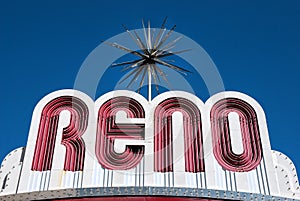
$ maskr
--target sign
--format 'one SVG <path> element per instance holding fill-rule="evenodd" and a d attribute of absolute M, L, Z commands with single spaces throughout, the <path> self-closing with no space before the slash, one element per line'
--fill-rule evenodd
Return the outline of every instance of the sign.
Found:
<path fill-rule="evenodd" d="M 102 96 L 94 102 L 90 97 L 83 93 L 75 90 L 61 90 L 52 93 L 43 98 L 37 105 L 33 113 L 27 144 L 25 148 L 16 149 L 7 156 L 2 163 L 0 174 L 1 195 L 74 188 L 111 187 L 156 187 L 208 189 L 250 193 L 299 199 L 300 195 L 297 175 L 294 165 L 287 156 L 271 149 L 264 111 L 256 101 L 247 95 L 237 92 L 222 92 L 211 97 L 204 103 L 195 95 L 181 91 L 172 91 L 161 94 L 149 101 L 135 92 L 124 90 L 110 92 Z"/>

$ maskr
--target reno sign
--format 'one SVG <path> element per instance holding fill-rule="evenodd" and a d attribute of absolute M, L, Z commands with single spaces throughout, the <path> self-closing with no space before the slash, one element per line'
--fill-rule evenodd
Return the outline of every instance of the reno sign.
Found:
<path fill-rule="evenodd" d="M 237 92 L 222 92 L 211 97 L 205 103 L 193 94 L 181 91 L 172 91 L 161 94 L 149 101 L 139 94 L 131 91 L 123 90 L 110 92 L 100 97 L 94 102 L 90 97 L 83 93 L 75 90 L 61 90 L 52 93 L 43 98 L 37 105 L 34 110 L 26 147 L 14 150 L 3 161 L 0 174 L 0 196 L 33 192 L 46 192 L 50 190 L 129 187 L 154 187 L 217 190 L 224 192 L 242 192 L 246 193 L 300 199 L 300 194 L 298 180 L 295 168 L 289 158 L 281 153 L 271 149 L 264 111 L 256 101 L 247 95 Z"/>

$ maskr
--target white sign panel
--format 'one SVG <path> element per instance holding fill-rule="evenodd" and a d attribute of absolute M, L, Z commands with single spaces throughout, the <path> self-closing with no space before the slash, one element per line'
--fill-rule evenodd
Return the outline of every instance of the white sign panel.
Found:
<path fill-rule="evenodd" d="M 189 93 L 180 91 L 172 91 L 161 94 L 151 101 L 134 92 L 124 90 L 110 92 L 102 96 L 94 102 L 90 97 L 83 93 L 75 90 L 59 90 L 48 95 L 39 102 L 34 110 L 26 148 L 20 148 L 13 151 L 6 157 L 2 163 L 0 174 L 0 195 L 73 188 L 108 187 L 177 187 L 220 190 L 242 192 L 299 199 L 300 195 L 298 179 L 294 165 L 287 156 L 271 149 L 264 111 L 256 101 L 247 95 L 237 92 L 224 92 L 214 95 L 205 104 L 197 97 Z"/>

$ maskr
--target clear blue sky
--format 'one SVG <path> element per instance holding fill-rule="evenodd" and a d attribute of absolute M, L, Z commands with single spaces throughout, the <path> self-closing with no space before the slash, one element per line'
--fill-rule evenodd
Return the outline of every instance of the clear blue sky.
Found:
<path fill-rule="evenodd" d="M 233 1 L 229 0 L 195 1 L 184 0 L 179 3 L 175 1 L 82 1 L 67 1 L 63 0 L 41 1 L 0 1 L 0 76 L 1 98 L 0 132 L 0 161 L 12 150 L 18 147 L 25 146 L 30 125 L 33 108 L 40 99 L 50 92 L 65 88 L 72 88 L 78 71 L 82 63 L 88 54 L 104 40 L 124 31 L 121 25 L 125 24 L 132 29 L 141 28 L 141 19 L 149 19 L 153 25 L 159 26 L 164 17 L 168 16 L 168 27 L 177 24 L 176 31 L 188 36 L 201 45 L 208 53 L 215 63 L 222 77 L 226 90 L 241 91 L 255 98 L 263 107 L 266 113 L 272 148 L 288 155 L 295 162 L 299 173 L 300 165 L 299 143 L 300 135 L 300 107 L 296 107 L 300 100 L 299 88 L 300 82 L 300 1 L 294 0 L 279 1 L 273 0 L 257 1 Z M 201 97 L 205 101 L 208 97 L 204 95 Z"/>

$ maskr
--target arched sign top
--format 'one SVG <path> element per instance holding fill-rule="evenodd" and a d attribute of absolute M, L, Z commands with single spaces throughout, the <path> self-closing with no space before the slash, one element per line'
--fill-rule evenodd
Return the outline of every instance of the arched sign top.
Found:
<path fill-rule="evenodd" d="M 134 92 L 125 90 L 113 91 L 103 95 L 94 102 L 90 97 L 79 91 L 70 89 L 53 92 L 42 99 L 37 105 L 33 113 L 26 149 L 17 149 L 4 160 L 1 167 L 0 177 L 1 195 L 38 191 L 73 188 L 108 187 L 164 187 L 208 189 L 262 194 L 268 196 L 281 196 L 298 199 L 300 195 L 295 169 L 291 161 L 284 155 L 271 149 L 264 111 L 260 105 L 253 98 L 238 92 L 221 92 L 208 99 L 205 103 L 193 94 L 180 91 L 171 91 L 159 95 L 151 101 Z"/>

